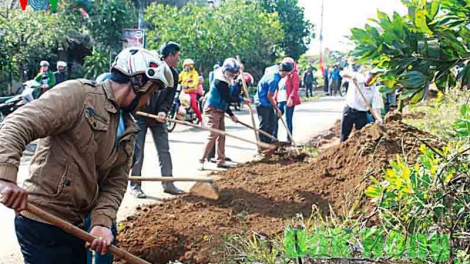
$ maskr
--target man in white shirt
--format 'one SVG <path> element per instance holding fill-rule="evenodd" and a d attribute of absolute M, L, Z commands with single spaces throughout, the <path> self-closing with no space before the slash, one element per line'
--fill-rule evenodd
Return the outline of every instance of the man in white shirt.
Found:
<path fill-rule="evenodd" d="M 367 114 L 369 111 L 367 104 L 369 104 L 378 118 L 377 123 L 382 123 L 381 112 L 383 105 L 382 95 L 380 93 L 375 87 L 374 85 L 370 85 L 371 78 L 362 73 L 359 68 L 361 66 L 353 65 L 354 61 L 350 58 L 348 67 L 340 73 L 341 77 L 349 81 L 350 85 L 346 98 L 346 104 L 343 113 L 341 125 L 341 132 L 340 141 L 343 142 L 347 140 L 354 125 L 356 130 L 362 129 L 367 123 Z M 365 98 L 361 95 L 360 90 Z"/>

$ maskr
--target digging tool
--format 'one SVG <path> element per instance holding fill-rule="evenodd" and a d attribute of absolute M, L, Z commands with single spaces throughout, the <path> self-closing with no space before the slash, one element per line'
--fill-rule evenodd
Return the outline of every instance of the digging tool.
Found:
<path fill-rule="evenodd" d="M 373 117 L 376 121 L 381 119 L 378 118 L 376 114 L 373 110 L 363 93 L 356 83 L 354 81 L 354 85 L 360 94 L 362 98 L 364 101 L 364 102 L 369 110 L 369 111 Z"/>
<path fill-rule="evenodd" d="M 295 142 L 291 133 L 283 117 L 281 115 L 279 118 L 282 122 L 283 125 L 286 130 L 288 136 L 291 141 L 292 142 L 297 153 L 297 155 L 300 155 L 301 154 L 296 143 Z"/>
<path fill-rule="evenodd" d="M 253 126 L 254 134 L 255 132 L 255 137 L 258 143 L 260 143 L 260 139 L 259 135 L 254 116 L 254 111 L 250 103 L 248 106 L 252 122 Z M 245 78 L 243 69 L 241 67 L 240 69 L 240 73 L 242 77 L 242 84 L 243 88 L 246 98 L 250 97 L 249 96 L 248 90 Z M 239 56 L 237 56 L 237 60 L 240 65 L 241 65 L 241 61 Z M 262 146 L 258 145 L 258 151 L 261 152 L 261 147 Z"/>
<path fill-rule="evenodd" d="M 92 235 L 59 218 L 48 213 L 34 206 L 35 205 L 28 204 L 27 209 L 28 212 L 48 222 L 81 239 L 87 242 L 91 243 L 97 238 Z M 111 245 L 108 249 L 110 253 L 119 258 L 123 259 L 132 264 L 152 264 L 144 260 L 135 256 L 128 252 L 113 245 Z"/>
<path fill-rule="evenodd" d="M 214 200 L 218 200 L 219 196 L 218 189 L 215 183 L 212 178 L 194 177 L 139 177 L 131 176 L 128 181 L 139 182 L 146 181 L 169 182 L 197 182 L 189 191 L 190 194 L 193 194 Z"/>
<path fill-rule="evenodd" d="M 262 134 L 276 142 L 280 141 L 279 140 L 273 136 L 268 133 L 264 131 L 253 127 L 239 120 L 236 122 L 250 129 L 254 130 L 254 131 Z M 229 117 L 227 114 L 226 117 Z"/>
<path fill-rule="evenodd" d="M 276 149 L 276 146 L 269 144 L 268 144 L 261 142 L 254 142 L 250 140 L 230 134 L 224 131 L 223 131 L 216 129 L 205 127 L 204 127 L 187 122 L 173 119 L 166 119 L 162 121 L 172 122 L 183 125 L 188 126 L 199 129 L 208 131 L 222 135 L 230 137 L 256 145 L 260 147 L 271 149 Z M 151 118 L 161 121 L 163 120 L 162 119 L 155 115 L 150 114 L 138 111 L 136 114 L 140 116 Z"/>

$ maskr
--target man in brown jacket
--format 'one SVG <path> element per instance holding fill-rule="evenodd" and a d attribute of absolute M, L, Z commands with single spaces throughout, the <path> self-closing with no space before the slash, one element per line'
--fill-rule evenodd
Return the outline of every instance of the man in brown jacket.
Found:
<path fill-rule="evenodd" d="M 86 263 L 86 246 L 102 254 L 107 253 L 107 248 L 114 239 L 110 229 L 127 187 L 127 180 L 131 165 L 136 136 L 138 129 L 130 114 L 148 103 L 149 99 L 156 91 L 172 85 L 173 79 L 170 68 L 144 48 L 130 48 L 122 51 L 113 63 L 110 80 L 98 85 L 86 80 L 67 81 L 59 85 L 61 89 L 52 89 L 38 100 L 24 106 L 9 116 L 0 128 L 0 198 L 2 203 L 18 212 L 15 222 L 17 236 L 26 263 L 42 264 L 61 263 Z M 98 238 L 91 245 L 80 240 L 26 211 L 28 202 L 41 209 L 82 228 L 87 215 L 91 215 L 91 228 L 90 233 Z M 38 138 L 41 139 L 30 166 L 30 175 L 22 188 L 17 185 L 17 174 L 21 156 L 27 144 Z"/>

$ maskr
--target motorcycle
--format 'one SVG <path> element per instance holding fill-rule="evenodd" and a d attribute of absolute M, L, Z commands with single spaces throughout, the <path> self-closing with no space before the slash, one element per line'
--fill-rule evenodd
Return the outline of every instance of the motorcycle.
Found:
<path fill-rule="evenodd" d="M 182 99 L 180 98 L 183 88 L 179 84 L 175 96 L 174 102 L 169 112 L 168 117 L 171 121 L 176 119 L 192 123 L 198 123 L 197 115 L 191 107 L 189 101 L 186 105 L 181 102 Z M 172 122 L 168 122 L 167 125 L 168 131 L 171 132 L 175 129 L 176 123 Z M 201 100 L 198 101 L 198 106 L 202 113 L 201 104 Z"/>
<path fill-rule="evenodd" d="M 41 93 L 41 85 L 37 82 L 33 80 L 29 80 L 23 84 L 24 88 L 21 94 L 16 95 L 7 100 L 3 103 L 0 104 L 0 125 L 7 116 L 15 111 L 20 107 L 34 100 L 38 99 Z"/>

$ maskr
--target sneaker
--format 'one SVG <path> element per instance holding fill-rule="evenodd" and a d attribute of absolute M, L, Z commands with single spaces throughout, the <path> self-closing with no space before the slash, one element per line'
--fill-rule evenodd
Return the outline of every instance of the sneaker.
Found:
<path fill-rule="evenodd" d="M 227 157 L 226 156 L 225 161 L 232 162 L 232 159 L 231 159 Z"/>
<path fill-rule="evenodd" d="M 211 163 L 216 163 L 216 159 L 214 158 L 208 158 L 207 161 Z"/>
<path fill-rule="evenodd" d="M 131 195 L 136 198 L 140 199 L 144 199 L 147 198 L 146 194 L 142 191 L 140 187 L 136 187 L 131 190 Z"/>
<path fill-rule="evenodd" d="M 217 168 L 227 169 L 232 168 L 232 167 L 226 164 L 217 164 Z"/>

